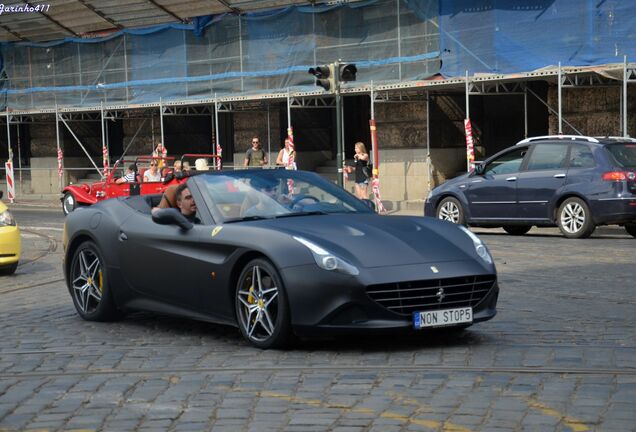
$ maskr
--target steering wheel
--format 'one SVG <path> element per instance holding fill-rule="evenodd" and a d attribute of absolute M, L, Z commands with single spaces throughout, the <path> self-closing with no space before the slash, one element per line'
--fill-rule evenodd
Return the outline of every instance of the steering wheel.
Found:
<path fill-rule="evenodd" d="M 307 199 L 312 200 L 316 203 L 320 202 L 321 201 L 317 198 L 311 195 L 299 195 L 290 201 L 289 206 L 290 208 L 294 208 L 300 201 Z"/>

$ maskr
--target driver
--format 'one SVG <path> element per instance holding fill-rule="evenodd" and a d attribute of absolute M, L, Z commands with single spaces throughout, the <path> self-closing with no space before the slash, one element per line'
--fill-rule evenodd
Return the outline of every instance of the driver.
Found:
<path fill-rule="evenodd" d="M 199 224 L 201 223 L 200 219 L 196 215 L 197 208 L 193 197 L 186 183 L 182 183 L 177 187 L 176 192 L 176 204 L 182 215 L 186 217 L 189 221 L 195 224 Z"/>

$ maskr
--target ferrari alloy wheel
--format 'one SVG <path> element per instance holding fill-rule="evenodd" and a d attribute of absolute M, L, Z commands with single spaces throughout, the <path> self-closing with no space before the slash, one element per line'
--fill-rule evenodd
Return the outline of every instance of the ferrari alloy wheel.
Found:
<path fill-rule="evenodd" d="M 277 271 L 271 263 L 263 259 L 254 259 L 246 265 L 241 273 L 236 291 L 236 314 L 240 330 L 244 337 L 254 346 L 265 349 L 284 346 L 288 339 L 290 331 L 289 316 L 285 292 L 280 278 Z"/>
<path fill-rule="evenodd" d="M 563 235 L 569 238 L 586 238 L 590 236 L 595 229 L 588 206 L 581 198 L 572 197 L 565 200 L 558 209 L 557 220 L 558 225 Z"/>
<path fill-rule="evenodd" d="M 636 223 L 625 224 L 625 229 L 627 233 L 634 237 L 636 237 Z"/>
<path fill-rule="evenodd" d="M 99 251 L 93 242 L 88 241 L 80 245 L 73 256 L 69 273 L 69 290 L 78 313 L 83 319 L 95 321 L 105 321 L 117 318 L 118 314 L 108 288 L 104 262 Z"/>
<path fill-rule="evenodd" d="M 525 225 L 507 225 L 502 227 L 508 234 L 513 235 L 523 235 L 527 233 L 532 227 L 533 226 Z"/>
<path fill-rule="evenodd" d="M 447 197 L 442 200 L 439 205 L 437 209 L 437 218 L 451 222 L 455 224 L 465 224 L 464 213 L 462 207 L 459 201 L 455 198 L 451 197 Z"/>
<path fill-rule="evenodd" d="M 77 202 L 75 198 L 71 192 L 66 192 L 64 195 L 62 202 L 62 207 L 64 215 L 67 215 L 73 211 L 77 206 Z"/>

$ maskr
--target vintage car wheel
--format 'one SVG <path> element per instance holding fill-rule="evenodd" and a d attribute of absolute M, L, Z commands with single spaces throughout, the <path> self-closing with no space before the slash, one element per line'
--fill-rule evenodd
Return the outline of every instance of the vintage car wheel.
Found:
<path fill-rule="evenodd" d="M 17 269 L 18 265 L 18 262 L 17 262 L 10 265 L 2 267 L 0 267 L 0 275 L 10 275 L 14 274 Z"/>
<path fill-rule="evenodd" d="M 572 197 L 566 199 L 559 207 L 557 215 L 557 221 L 559 228 L 565 237 L 570 238 L 587 238 L 594 232 L 595 226 L 592 220 L 591 213 L 588 206 L 582 199 L 576 197 Z"/>
<path fill-rule="evenodd" d="M 502 227 L 508 234 L 513 235 L 523 235 L 527 233 L 532 227 L 533 226 L 528 226 L 522 225 L 518 226 L 514 225 L 508 225 Z"/>
<path fill-rule="evenodd" d="M 630 224 L 626 224 L 625 227 L 626 232 L 630 234 L 631 236 L 636 237 L 636 223 L 632 223 Z"/>
<path fill-rule="evenodd" d="M 455 198 L 451 197 L 448 197 L 443 199 L 440 203 L 437 208 L 437 218 L 451 222 L 455 224 L 465 225 L 464 211 L 459 201 Z"/>
<path fill-rule="evenodd" d="M 66 192 L 64 195 L 62 202 L 62 207 L 64 215 L 66 216 L 77 208 L 77 201 L 71 192 Z"/>
<path fill-rule="evenodd" d="M 263 349 L 284 347 L 289 340 L 290 330 L 289 313 L 285 290 L 278 272 L 270 262 L 264 259 L 254 259 L 245 266 L 239 277 L 235 295 L 236 316 L 240 330 L 245 339 L 253 345 Z"/>
<path fill-rule="evenodd" d="M 83 319 L 93 321 L 108 321 L 116 319 L 121 315 L 117 309 L 108 284 L 108 279 L 102 255 L 93 241 L 86 241 L 79 246 L 73 255 L 70 267 L 68 280 L 70 292 L 77 312 Z"/>

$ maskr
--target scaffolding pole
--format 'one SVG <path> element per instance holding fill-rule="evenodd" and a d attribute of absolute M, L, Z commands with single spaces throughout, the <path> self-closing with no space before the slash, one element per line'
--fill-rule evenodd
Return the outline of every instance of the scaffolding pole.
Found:
<path fill-rule="evenodd" d="M 524 87 L 524 95 L 523 93 L 524 99 L 524 138 L 528 138 L 528 108 L 527 87 Z"/>
<path fill-rule="evenodd" d="M 561 62 L 559 62 L 558 65 L 558 134 L 560 135 L 563 133 L 562 128 L 562 77 Z"/>
<path fill-rule="evenodd" d="M 106 146 L 105 125 L 104 127 L 104 113 L 103 102 L 102 100 L 101 107 L 101 113 L 100 111 L 101 117 L 100 116 L 101 122 L 102 143 L 102 150 L 107 147 Z M 105 176 L 106 167 L 104 167 L 104 174 Z M 103 161 L 105 163 L 109 160 L 107 159 Z M 108 151 L 108 155 L 109 157 L 109 153 Z"/>
<path fill-rule="evenodd" d="M 11 147 L 10 128 L 10 120 L 9 109 L 7 105 L 6 112 L 6 120 L 7 128 L 8 148 L 8 160 L 12 162 L 13 160 L 13 152 Z"/>
<path fill-rule="evenodd" d="M 271 167 L 271 136 L 270 115 L 270 105 L 271 104 L 267 103 L 267 135 L 268 155 L 268 167 Z"/>
<path fill-rule="evenodd" d="M 428 191 L 430 194 L 432 183 L 431 168 L 430 145 L 430 95 L 428 91 L 426 93 L 426 138 L 427 154 L 426 158 L 427 162 L 427 179 Z"/>
<path fill-rule="evenodd" d="M 164 132 L 163 113 L 163 107 L 162 98 L 160 98 L 160 119 L 161 139 L 161 143 L 164 148 L 166 148 L 164 140 Z M 154 141 L 152 145 L 154 152 L 155 145 Z"/>
<path fill-rule="evenodd" d="M 77 142 L 95 168 L 102 178 L 104 176 L 88 152 L 79 139 L 75 134 L 70 127 L 62 117 L 59 118 L 69 131 L 73 137 Z"/>
<path fill-rule="evenodd" d="M 17 140 L 18 162 L 19 178 L 20 190 L 20 194 L 21 196 L 23 192 L 22 181 L 22 171 L 21 156 L 21 152 L 20 131 L 20 124 L 18 123 L 16 124 Z"/>
<path fill-rule="evenodd" d="M 219 127 L 218 112 L 218 101 L 216 93 L 214 95 L 214 117 L 216 126 L 215 130 L 216 144 L 223 148 L 220 141 Z M 214 152 L 216 155 L 216 148 Z"/>
<path fill-rule="evenodd" d="M 622 97 L 623 103 L 623 114 L 622 118 L 623 122 L 623 137 L 629 137 L 628 131 L 627 120 L 627 107 L 628 103 L 627 96 L 627 85 L 628 81 L 627 68 L 627 57 L 625 54 L 624 58 L 623 69 L 623 74 L 624 78 L 623 83 L 623 99 Z"/>

